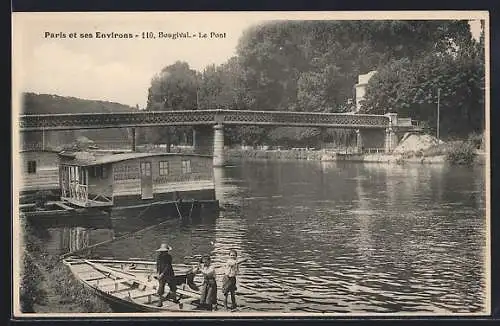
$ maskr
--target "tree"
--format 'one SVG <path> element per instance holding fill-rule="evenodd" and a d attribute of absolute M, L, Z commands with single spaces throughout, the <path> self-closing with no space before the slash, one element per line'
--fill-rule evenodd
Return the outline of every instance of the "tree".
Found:
<path fill-rule="evenodd" d="M 195 110 L 197 107 L 197 97 L 199 74 L 194 70 L 190 69 L 188 63 L 178 61 L 172 65 L 163 68 L 161 72 L 152 79 L 150 88 L 148 90 L 148 98 L 146 110 L 155 111 Z M 171 143 L 173 137 L 179 139 L 191 129 L 189 128 L 161 127 L 149 128 L 148 137 L 149 141 L 155 143 L 166 143 L 169 152 Z"/>
<path fill-rule="evenodd" d="M 240 63 L 245 76 L 243 83 L 252 91 L 253 100 L 251 109 L 262 110 L 335 111 L 353 96 L 353 87 L 359 74 L 383 67 L 388 62 L 405 58 L 412 60 L 430 52 L 443 52 L 470 39 L 469 27 L 466 21 L 279 21 L 264 24 L 249 28 L 239 40 L 237 50 Z"/>
<path fill-rule="evenodd" d="M 201 79 L 199 93 L 199 103 L 201 108 L 206 109 L 222 108 L 235 110 L 242 109 L 248 109 L 251 105 L 251 100 L 249 96 L 249 90 L 243 87 L 243 72 L 237 57 L 232 57 L 225 63 L 218 66 L 212 65 L 208 66 L 203 72 Z"/>
<path fill-rule="evenodd" d="M 361 111 L 365 113 L 383 114 L 392 111 L 404 116 L 409 116 L 415 119 L 424 121 L 430 126 L 436 126 L 437 120 L 437 90 L 440 89 L 440 131 L 443 136 L 456 137 L 463 137 L 472 132 L 482 132 L 484 128 L 484 43 L 475 41 L 471 39 L 460 39 L 460 44 L 440 51 L 428 53 L 421 57 L 417 57 L 410 61 L 409 59 L 395 60 L 376 73 L 368 83 L 366 98 L 363 102 Z"/>

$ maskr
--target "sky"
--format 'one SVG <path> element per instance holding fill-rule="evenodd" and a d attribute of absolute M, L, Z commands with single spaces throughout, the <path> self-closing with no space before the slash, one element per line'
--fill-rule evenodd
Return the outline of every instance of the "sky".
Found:
<path fill-rule="evenodd" d="M 361 12 L 342 13 L 316 12 L 266 12 L 160 13 L 111 13 L 13 13 L 13 92 L 31 92 L 109 101 L 135 106 L 145 107 L 147 99 L 147 91 L 152 78 L 165 67 L 179 60 L 187 62 L 191 68 L 201 71 L 210 64 L 220 64 L 236 54 L 237 43 L 244 30 L 251 26 L 268 20 L 285 19 L 313 19 L 406 18 L 430 18 L 429 13 L 412 13 L 418 17 L 399 14 L 395 17 L 390 17 L 395 12 L 376 15 L 373 11 L 365 14 Z M 442 12 L 438 14 L 454 18 L 484 18 L 484 12 L 468 12 L 459 14 Z M 124 39 L 96 38 L 96 32 L 107 33 L 130 33 L 136 37 Z M 199 36 L 187 39 L 160 38 L 160 33 L 167 33 L 188 32 Z M 479 20 L 471 21 L 471 30 L 474 36 L 479 35 Z M 156 39 L 141 38 L 143 33 L 152 32 Z M 82 34 L 92 34 L 92 38 L 82 38 Z M 200 39 L 200 33 L 209 37 Z"/>

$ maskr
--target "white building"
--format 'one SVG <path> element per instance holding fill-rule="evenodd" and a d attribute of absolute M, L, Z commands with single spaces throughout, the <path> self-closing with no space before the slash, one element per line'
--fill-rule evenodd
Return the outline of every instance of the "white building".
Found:
<path fill-rule="evenodd" d="M 366 92 L 366 88 L 369 81 L 373 76 L 376 72 L 377 71 L 371 71 L 366 74 L 358 76 L 358 82 L 355 86 L 356 104 L 355 113 L 359 112 L 361 106 L 360 102 L 364 99 Z"/>

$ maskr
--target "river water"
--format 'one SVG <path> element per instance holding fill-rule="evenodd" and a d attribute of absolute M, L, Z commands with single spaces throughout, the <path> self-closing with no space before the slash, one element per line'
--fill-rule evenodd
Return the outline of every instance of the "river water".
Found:
<path fill-rule="evenodd" d="M 242 266 L 238 280 L 238 302 L 251 311 L 274 312 L 387 313 L 407 313 L 440 314 L 486 312 L 487 269 L 485 264 L 487 235 L 484 168 L 453 167 L 441 165 L 399 165 L 298 161 L 252 161 L 215 170 L 216 194 L 223 208 L 219 216 L 190 225 L 168 223 L 133 237 L 100 247 L 95 253 L 101 257 L 155 259 L 154 251 L 163 242 L 168 242 L 173 248 L 174 263 L 193 263 L 196 255 L 210 253 L 216 264 L 223 264 L 231 248 L 237 249 L 239 256 L 250 259 Z M 91 232 L 90 243 L 102 241 L 108 237 L 144 227 L 147 219 L 123 218 L 114 219 L 112 228 L 82 229 Z M 59 242 L 61 228 L 51 228 L 52 242 Z"/>

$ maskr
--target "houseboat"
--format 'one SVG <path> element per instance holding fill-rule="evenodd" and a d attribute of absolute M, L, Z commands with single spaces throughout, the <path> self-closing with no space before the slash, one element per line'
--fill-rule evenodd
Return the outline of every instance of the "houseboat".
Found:
<path fill-rule="evenodd" d="M 80 207 L 93 208 L 97 207 L 118 215 L 122 210 L 133 211 L 142 214 L 147 209 L 147 216 L 159 215 L 164 218 L 168 215 L 184 218 L 190 218 L 200 215 L 203 210 L 211 212 L 218 209 L 218 202 L 215 197 L 215 189 L 213 177 L 212 157 L 204 155 L 173 153 L 145 153 L 135 152 L 112 154 L 105 154 L 93 152 L 59 152 L 59 181 L 61 192 L 61 200 L 69 205 Z"/>
<path fill-rule="evenodd" d="M 22 168 L 20 178 L 20 194 L 23 195 L 33 193 L 40 191 L 48 191 L 59 192 L 59 167 L 59 156 L 57 151 L 45 149 L 46 150 L 26 150 L 20 151 L 20 161 Z"/>

